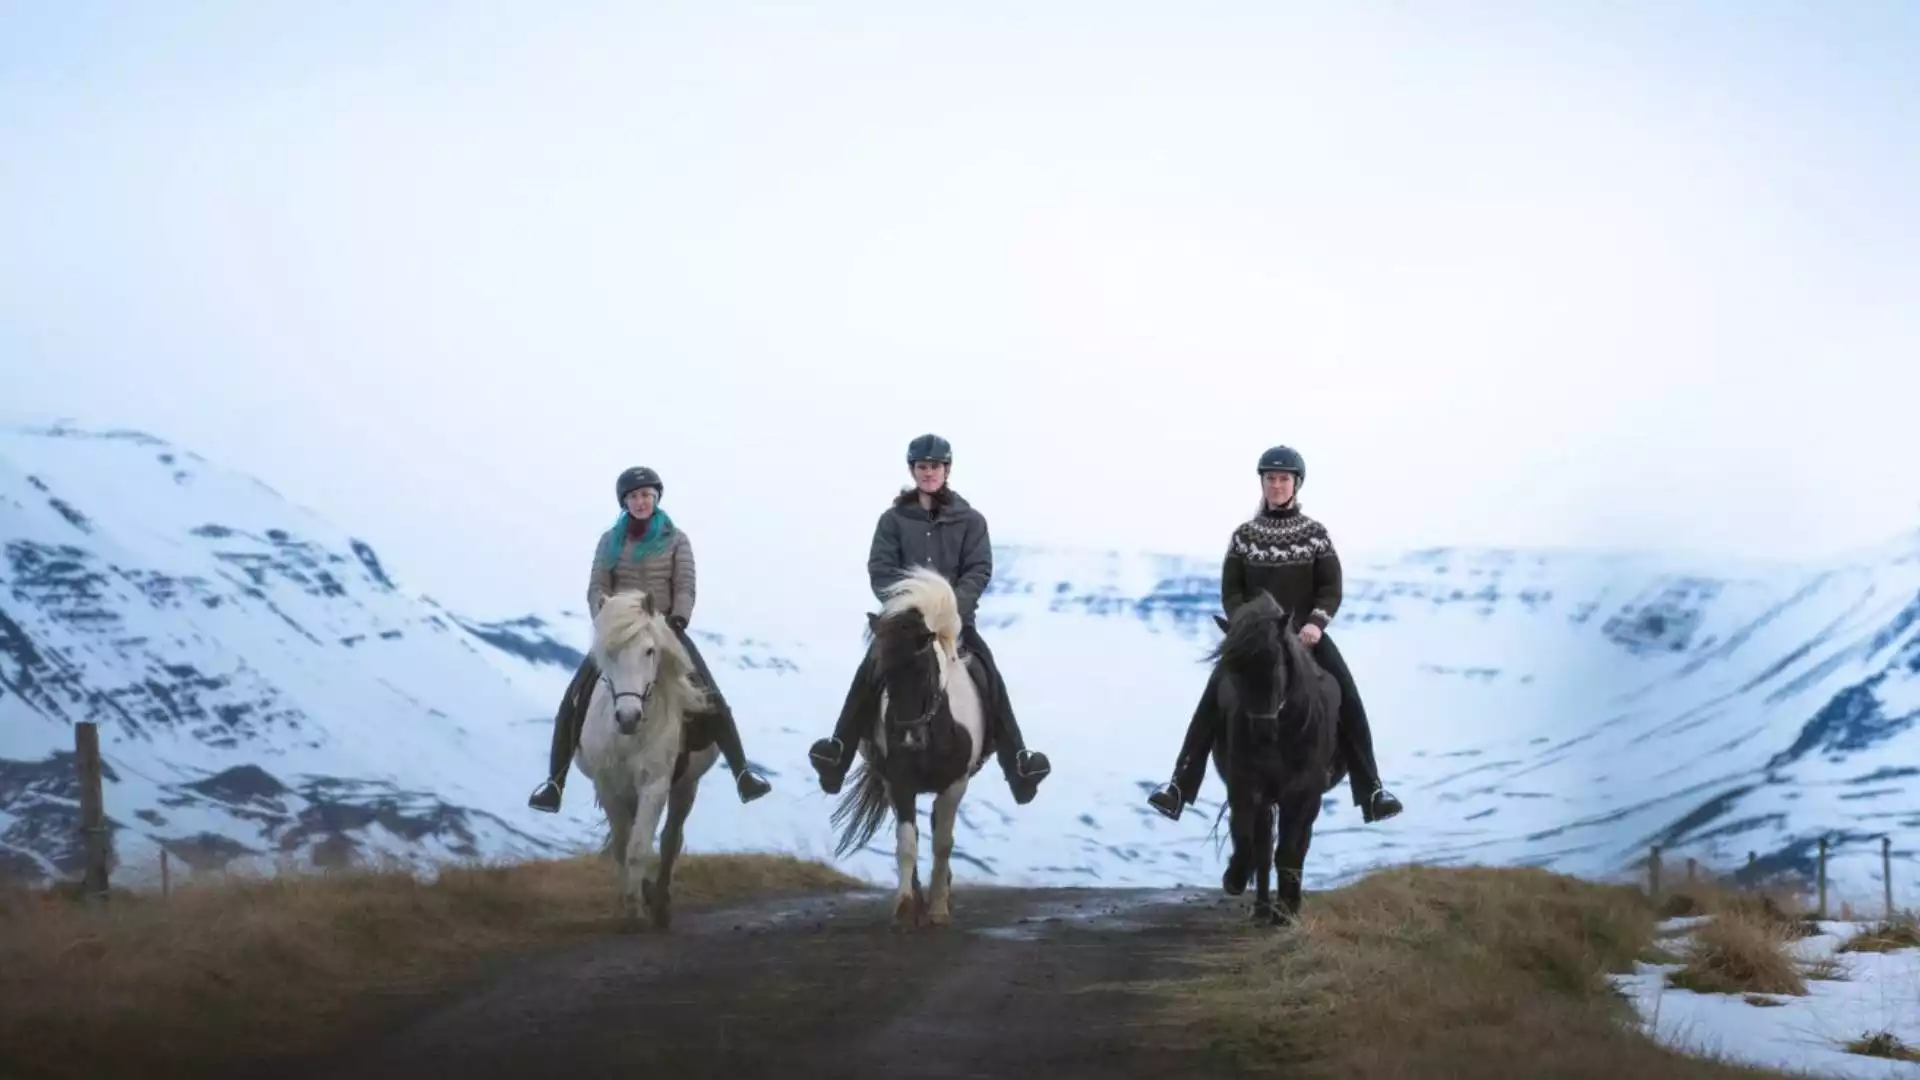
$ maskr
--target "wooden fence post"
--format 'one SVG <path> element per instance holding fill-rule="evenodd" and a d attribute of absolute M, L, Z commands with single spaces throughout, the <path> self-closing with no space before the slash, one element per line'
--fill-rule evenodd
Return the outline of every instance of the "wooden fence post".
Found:
<path fill-rule="evenodd" d="M 1697 861 L 1695 857 L 1689 857 L 1686 864 L 1687 870 L 1687 882 L 1689 886 L 1693 885 L 1696 881 Z"/>
<path fill-rule="evenodd" d="M 75 724 L 75 749 L 79 783 L 80 823 L 85 859 L 83 895 L 92 900 L 104 901 L 108 894 L 108 838 L 102 786 L 102 772 L 96 723 L 83 721 Z"/>
<path fill-rule="evenodd" d="M 1882 840 L 1883 872 L 1883 880 L 1885 911 L 1885 918 L 1891 923 L 1895 913 L 1891 877 L 1891 842 L 1890 835 L 1883 835 Z"/>
<path fill-rule="evenodd" d="M 1656 844 L 1651 849 L 1649 863 L 1649 894 L 1651 898 L 1657 901 L 1660 895 L 1660 888 L 1662 848 Z"/>
<path fill-rule="evenodd" d="M 170 897 L 170 862 L 168 850 L 162 845 L 160 853 L 161 890 L 163 899 Z"/>
<path fill-rule="evenodd" d="M 1747 856 L 1747 866 L 1750 868 L 1756 864 L 1757 860 L 1757 853 L 1750 850 Z"/>
<path fill-rule="evenodd" d="M 1828 876 L 1827 869 L 1829 846 L 1829 838 L 1823 835 L 1819 841 L 1818 886 L 1819 893 L 1818 908 L 1818 917 L 1822 919 L 1828 918 Z"/>

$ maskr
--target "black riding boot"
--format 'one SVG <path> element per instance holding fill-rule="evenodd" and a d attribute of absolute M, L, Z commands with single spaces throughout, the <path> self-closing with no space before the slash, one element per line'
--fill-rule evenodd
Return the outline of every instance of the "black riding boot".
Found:
<path fill-rule="evenodd" d="M 730 705 L 718 687 L 703 656 L 684 629 L 676 627 L 677 634 L 693 661 L 701 686 L 709 700 L 709 707 L 693 719 L 706 732 L 710 733 L 730 771 L 735 776 L 737 793 L 742 803 L 749 803 L 769 793 L 771 789 L 770 783 L 749 765 L 745 757 L 740 734 Z"/>
<path fill-rule="evenodd" d="M 562 698 L 554 718 L 548 778 L 539 785 L 528 799 L 529 806 L 542 812 L 557 813 L 561 806 L 562 796 L 592 688 L 600 673 L 592 657 L 588 655 L 583 660 Z"/>
<path fill-rule="evenodd" d="M 832 735 L 815 741 L 809 749 L 809 760 L 818 775 L 821 790 L 829 795 L 838 793 L 853 762 L 854 752 L 865 732 L 871 731 L 877 719 L 880 696 L 876 673 L 876 656 L 870 647 L 863 655 L 850 684 Z"/>
<path fill-rule="evenodd" d="M 1177 821 L 1183 813 L 1184 806 L 1193 804 L 1205 776 L 1205 770 L 1221 727 L 1216 695 L 1223 675 L 1217 666 L 1212 673 L 1191 718 L 1170 782 L 1159 787 L 1148 796 L 1149 805 L 1168 818 Z"/>
<path fill-rule="evenodd" d="M 1312 651 L 1321 667 L 1334 677 L 1340 687 L 1341 697 L 1337 738 L 1348 767 L 1350 784 L 1356 806 L 1361 808 L 1364 822 L 1371 823 L 1392 818 L 1404 810 L 1400 801 L 1383 787 L 1375 758 L 1369 723 L 1364 706 L 1344 659 L 1330 637 L 1323 635 Z"/>
<path fill-rule="evenodd" d="M 988 723 L 997 758 L 1017 805 L 1026 805 L 1036 796 L 1038 786 L 1050 772 L 1050 762 L 1044 753 L 1027 749 L 1015 716 L 1005 682 L 989 649 L 972 624 L 963 625 L 961 641 L 967 652 L 978 655 L 983 662 L 989 688 Z"/>

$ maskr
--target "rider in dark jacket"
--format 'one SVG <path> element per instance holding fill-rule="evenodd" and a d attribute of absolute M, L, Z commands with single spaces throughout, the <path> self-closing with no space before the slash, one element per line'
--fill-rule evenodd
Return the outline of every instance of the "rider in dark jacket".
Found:
<path fill-rule="evenodd" d="M 1341 564 L 1325 527 L 1299 510 L 1297 488 L 1304 483 L 1305 459 L 1290 447 L 1276 446 L 1263 453 L 1258 465 L 1264 496 L 1261 513 L 1234 530 L 1221 573 L 1222 604 L 1228 615 L 1259 591 L 1268 592 L 1288 614 L 1320 666 L 1335 678 L 1340 688 L 1339 743 L 1347 764 L 1354 801 L 1369 824 L 1400 814 L 1403 804 L 1380 784 L 1366 712 L 1346 663 L 1325 630 L 1340 606 L 1342 591 Z M 1217 668 L 1193 714 L 1171 781 L 1149 794 L 1148 803 L 1168 818 L 1178 820 L 1184 806 L 1194 803 L 1215 740 L 1224 728 L 1215 703 L 1219 672 Z"/>
<path fill-rule="evenodd" d="M 962 619 L 961 650 L 983 661 L 991 688 L 987 702 L 986 731 L 1017 803 L 1029 803 L 1051 767 L 1045 754 L 1026 749 L 1001 674 L 975 623 L 975 612 L 992 574 L 991 542 L 986 518 L 946 485 L 953 458 L 948 440 L 930 434 L 912 440 L 906 457 L 915 480 L 877 520 L 868 561 L 869 583 L 876 597 L 885 600 L 885 590 L 914 565 L 938 570 L 954 587 Z M 809 755 L 825 793 L 837 794 L 853 761 L 854 749 L 878 719 L 879 695 L 869 650 L 856 673 L 832 736 L 815 741 Z"/>
<path fill-rule="evenodd" d="M 616 495 L 624 511 L 597 543 L 587 589 L 588 616 L 596 616 L 609 594 L 636 590 L 648 592 L 667 613 L 668 623 L 688 653 L 711 704 L 709 708 L 689 716 L 687 750 L 700 750 L 717 743 L 735 781 L 740 801 L 748 803 L 769 793 L 772 786 L 747 763 L 733 712 L 687 629 L 694 607 L 697 580 L 693 549 L 685 534 L 658 505 L 665 484 L 652 468 L 638 466 L 623 471 L 616 480 Z M 600 670 L 590 653 L 583 659 L 555 714 L 548 776 L 528 799 L 532 809 L 557 813 L 583 721 Z"/>

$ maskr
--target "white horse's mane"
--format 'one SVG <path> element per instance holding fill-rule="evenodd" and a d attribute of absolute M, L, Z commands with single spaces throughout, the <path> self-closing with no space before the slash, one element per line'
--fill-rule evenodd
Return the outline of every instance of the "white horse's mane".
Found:
<path fill-rule="evenodd" d="M 612 656 L 628 647 L 644 635 L 649 635 L 662 656 L 662 664 L 655 684 L 666 716 L 676 720 L 708 706 L 707 696 L 693 680 L 694 666 L 690 656 L 662 614 L 652 608 L 651 598 L 641 590 L 613 594 L 606 599 L 594 619 L 594 641 L 592 646 L 596 661 L 604 670 Z"/>
<path fill-rule="evenodd" d="M 886 588 L 882 616 L 893 616 L 909 610 L 917 610 L 936 637 L 947 660 L 951 663 L 958 663 L 957 647 L 962 625 L 957 596 L 949 582 L 939 572 L 923 567 L 915 567 L 908 570 L 904 577 Z"/>

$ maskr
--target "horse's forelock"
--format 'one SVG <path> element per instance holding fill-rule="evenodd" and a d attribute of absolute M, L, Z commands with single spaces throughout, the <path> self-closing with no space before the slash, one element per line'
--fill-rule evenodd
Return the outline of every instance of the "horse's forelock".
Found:
<path fill-rule="evenodd" d="M 932 631 L 950 651 L 956 644 L 962 627 L 957 598 L 950 583 L 936 571 L 923 567 L 916 567 L 886 589 L 881 621 L 883 626 L 890 618 L 917 611 L 925 628 Z"/>
<path fill-rule="evenodd" d="M 871 629 L 881 674 L 910 663 L 917 654 L 919 637 L 931 632 L 922 614 L 914 607 L 883 615 Z"/>
<path fill-rule="evenodd" d="M 696 692 L 689 679 L 694 669 L 691 656 L 660 612 L 647 612 L 648 601 L 641 592 L 617 593 L 604 601 L 595 621 L 595 647 L 603 663 L 632 645 L 640 638 L 650 634 L 663 659 L 661 678 L 676 684 L 685 683 Z"/>
<path fill-rule="evenodd" d="M 642 592 L 615 593 L 606 598 L 594 620 L 596 645 L 608 653 L 620 651 L 662 621 L 657 613 L 648 613 L 649 599 Z"/>
<path fill-rule="evenodd" d="M 1232 668 L 1243 669 L 1271 668 L 1281 664 L 1289 627 L 1287 616 L 1265 593 L 1259 593 L 1255 599 L 1238 609 L 1230 619 L 1226 633 L 1210 654 L 1211 659 Z"/>

